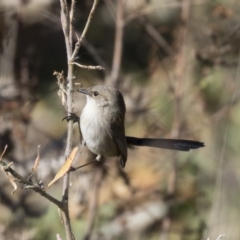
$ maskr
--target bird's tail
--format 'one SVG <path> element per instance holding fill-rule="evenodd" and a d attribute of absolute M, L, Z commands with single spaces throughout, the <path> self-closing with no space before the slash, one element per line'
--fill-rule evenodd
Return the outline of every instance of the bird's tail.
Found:
<path fill-rule="evenodd" d="M 197 141 L 190 140 L 174 139 L 162 139 L 146 138 L 142 138 L 130 137 L 126 136 L 126 140 L 128 145 L 143 146 L 144 146 L 167 149 L 183 151 L 188 151 L 192 149 L 195 149 L 200 148 L 205 146 L 204 143 Z"/>

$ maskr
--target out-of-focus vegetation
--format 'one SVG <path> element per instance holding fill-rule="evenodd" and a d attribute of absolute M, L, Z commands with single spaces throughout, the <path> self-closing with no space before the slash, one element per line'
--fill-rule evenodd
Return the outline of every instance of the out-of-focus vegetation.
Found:
<path fill-rule="evenodd" d="M 119 168 L 118 161 L 113 159 L 102 164 L 103 174 L 98 177 L 98 164 L 71 174 L 70 203 L 70 212 L 76 239 L 81 239 L 89 228 L 92 239 L 156 239 L 185 240 L 216 239 L 221 234 L 225 234 L 225 239 L 240 239 L 239 223 L 240 219 L 240 159 L 240 139 L 238 131 L 240 123 L 239 87 L 240 83 L 240 0 L 184 0 L 180 1 L 158 0 L 147 1 L 141 0 L 125 1 L 121 70 L 116 82 L 112 81 L 111 75 L 115 40 L 115 26 L 117 7 L 117 1 L 104 0 L 99 2 L 86 39 L 80 51 L 77 61 L 86 65 L 102 65 L 106 71 L 92 71 L 75 68 L 75 82 L 80 82 L 86 87 L 98 84 L 108 84 L 117 86 L 124 96 L 127 108 L 126 125 L 126 135 L 152 137 L 181 138 L 200 140 L 206 144 L 205 148 L 185 153 L 177 153 L 165 150 L 142 148 L 130 150 L 127 165 L 123 172 Z M 56 79 L 53 75 L 54 71 L 67 71 L 66 52 L 60 18 L 60 6 L 57 0 L 48 1 L 40 0 L 18 1 L 0 0 L 0 52 L 0 152 L 8 144 L 8 150 L 4 156 L 6 160 L 14 162 L 14 168 L 27 176 L 33 166 L 36 156 L 37 146 L 41 143 L 41 158 L 37 178 L 42 180 L 46 185 L 53 177 L 64 161 L 64 150 L 66 138 L 66 123 L 60 120 L 67 114 L 57 95 Z M 2 172 L 0 179 L 0 239 L 56 239 L 56 233 L 64 235 L 57 209 L 35 193 L 19 188 L 12 196 L 10 184 Z M 77 1 L 75 11 L 74 26 L 79 35 L 82 31 L 92 5 L 92 0 Z M 85 103 L 85 98 L 76 92 L 74 96 L 76 113 L 79 114 Z M 47 191 L 58 198 L 61 196 L 61 181 Z M 79 165 L 93 156 L 80 154 L 74 165 Z M 92 211 L 93 199 L 97 200 L 98 211 Z M 75 138 L 75 145 L 79 144 L 79 137 L 76 127 Z M 94 217 L 95 227 L 91 230 L 91 213 Z"/>

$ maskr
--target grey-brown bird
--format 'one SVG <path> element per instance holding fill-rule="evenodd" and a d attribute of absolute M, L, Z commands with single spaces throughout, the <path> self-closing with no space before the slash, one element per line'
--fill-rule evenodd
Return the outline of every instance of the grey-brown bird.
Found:
<path fill-rule="evenodd" d="M 78 92 L 85 94 L 87 98 L 87 102 L 80 116 L 80 126 L 84 144 L 88 147 L 90 151 L 97 155 L 96 160 L 100 160 L 103 156 L 111 157 L 112 156 L 120 156 L 120 164 L 123 169 L 127 160 L 127 149 L 128 145 L 144 146 L 183 151 L 188 151 L 191 149 L 196 149 L 204 146 L 204 143 L 197 141 L 177 139 L 172 139 L 140 138 L 125 136 L 125 131 L 124 122 L 126 110 L 125 103 L 122 94 L 115 88 L 102 85 L 94 86 L 87 89 L 79 89 Z"/>

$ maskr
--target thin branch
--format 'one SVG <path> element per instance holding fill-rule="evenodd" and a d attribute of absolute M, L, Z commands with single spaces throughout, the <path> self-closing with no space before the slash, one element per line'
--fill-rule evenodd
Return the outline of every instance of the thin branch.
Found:
<path fill-rule="evenodd" d="M 64 33 L 65 41 L 67 52 L 68 60 L 71 56 L 70 53 L 72 52 L 71 47 L 70 49 L 69 38 L 69 13 L 67 4 L 66 0 L 60 0 L 61 10 L 61 21 L 63 32 Z"/>
<path fill-rule="evenodd" d="M 47 193 L 42 189 L 38 186 L 34 184 L 30 181 L 26 179 L 23 177 L 10 167 L 11 166 L 4 161 L 0 161 L 0 165 L 2 166 L 2 170 L 6 172 L 11 174 L 18 182 L 24 184 L 26 189 L 31 189 L 36 192 L 38 193 L 56 205 L 61 209 L 63 208 L 62 202 L 53 197 Z"/>
<path fill-rule="evenodd" d="M 79 169 L 89 165 L 93 163 L 97 163 L 97 160 L 92 160 L 94 161 L 91 161 L 87 163 L 77 167 L 71 167 L 70 169 L 71 173 L 73 171 L 75 171 Z"/>
<path fill-rule="evenodd" d="M 104 68 L 100 66 L 94 66 L 88 65 L 84 65 L 74 62 L 71 63 L 81 68 L 87 69 L 90 70 L 104 70 Z"/>
<path fill-rule="evenodd" d="M 98 0 L 94 0 L 94 2 L 84 29 L 82 35 L 78 40 L 73 51 L 72 46 L 72 27 L 73 16 L 74 12 L 75 0 L 72 0 L 70 14 L 67 5 L 66 0 L 60 0 L 61 8 L 61 18 L 62 26 L 64 34 L 67 53 L 68 71 L 67 78 L 68 82 L 67 89 L 67 112 L 69 113 L 73 112 L 73 90 L 74 64 L 72 64 L 77 55 L 82 42 L 85 37 L 88 30 L 94 13 L 98 2 Z M 69 180 L 70 174 L 69 172 L 64 176 L 63 183 L 62 195 L 63 213 L 63 219 L 66 235 L 67 240 L 71 240 L 74 239 L 72 232 L 70 219 L 69 214 L 68 197 L 69 199 Z M 73 128 L 73 121 L 68 121 L 67 142 L 65 152 L 65 158 L 70 154 L 72 148 Z"/>
<path fill-rule="evenodd" d="M 97 5 L 99 1 L 100 0 L 94 0 L 94 2 L 92 8 L 88 17 L 88 19 L 84 29 L 80 38 L 78 38 L 78 40 L 75 46 L 74 52 L 73 53 L 70 59 L 68 59 L 72 62 L 74 61 L 78 53 L 78 52 L 83 40 L 85 37 L 88 30 L 93 16 Z"/>
<path fill-rule="evenodd" d="M 2 161 L 2 159 L 8 147 L 8 145 L 5 145 L 4 149 L 1 155 L 0 156 L 0 161 Z"/>
<path fill-rule="evenodd" d="M 71 41 L 73 41 L 69 39 L 70 33 L 70 26 L 69 11 L 67 5 L 66 0 L 60 0 L 61 8 L 61 19 L 62 27 L 64 34 L 67 53 L 68 67 L 68 71 L 67 78 L 68 82 L 67 95 L 67 111 L 69 112 L 73 112 L 73 65 L 69 64 L 72 54 Z M 68 199 L 69 197 L 69 181 L 70 173 L 68 172 L 64 177 L 63 181 L 62 198 L 62 203 L 64 207 L 62 213 L 62 217 L 65 229 L 66 236 L 67 240 L 73 240 L 74 238 L 72 231 L 69 213 Z M 66 157 L 70 154 L 72 147 L 73 124 L 73 122 L 69 120 L 68 124 L 67 141 L 65 152 L 65 157 Z"/>
<path fill-rule="evenodd" d="M 73 23 L 72 25 L 73 21 L 74 13 L 75 8 L 76 0 L 72 0 L 71 5 L 70 13 L 70 17 L 69 21 L 70 19 L 70 23 L 69 38 L 69 44 L 71 49 L 72 49 L 73 33 Z"/>

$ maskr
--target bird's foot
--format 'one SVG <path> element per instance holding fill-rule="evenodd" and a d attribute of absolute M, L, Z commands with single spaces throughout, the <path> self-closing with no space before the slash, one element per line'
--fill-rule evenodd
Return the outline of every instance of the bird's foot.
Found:
<path fill-rule="evenodd" d="M 63 118 L 62 121 L 67 120 L 67 122 L 71 120 L 73 121 L 73 123 L 79 122 L 80 118 L 74 113 L 69 113 L 69 115 Z"/>

